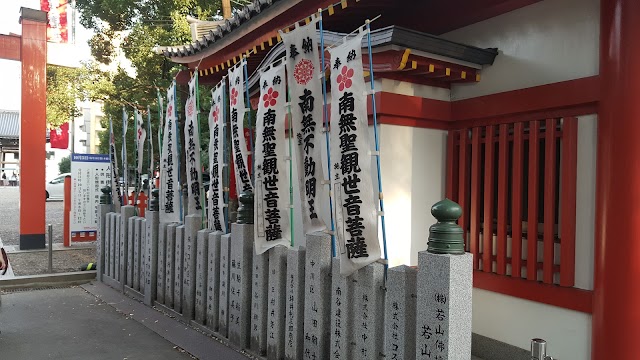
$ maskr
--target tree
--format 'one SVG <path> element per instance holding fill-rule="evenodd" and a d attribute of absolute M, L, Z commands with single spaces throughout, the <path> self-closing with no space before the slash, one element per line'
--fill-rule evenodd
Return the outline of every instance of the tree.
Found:
<path fill-rule="evenodd" d="M 67 157 L 62 158 L 59 163 L 58 166 L 59 170 L 59 174 L 70 173 L 71 171 L 71 163 L 70 156 L 65 156 Z"/>

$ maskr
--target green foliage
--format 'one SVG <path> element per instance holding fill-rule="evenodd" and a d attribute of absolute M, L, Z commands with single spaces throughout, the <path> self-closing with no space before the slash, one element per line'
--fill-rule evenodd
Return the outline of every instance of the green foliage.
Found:
<path fill-rule="evenodd" d="M 71 171 L 71 163 L 70 156 L 68 156 L 61 159 L 58 165 L 59 170 L 59 174 L 70 173 Z"/>

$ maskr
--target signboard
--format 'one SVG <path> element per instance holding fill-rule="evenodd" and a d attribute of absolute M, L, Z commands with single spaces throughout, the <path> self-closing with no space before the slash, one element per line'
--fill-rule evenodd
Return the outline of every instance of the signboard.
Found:
<path fill-rule="evenodd" d="M 88 237 L 93 237 L 98 228 L 98 212 L 99 200 L 101 193 L 100 189 L 105 186 L 109 185 L 111 180 L 111 172 L 109 155 L 105 154 L 72 154 L 71 159 L 71 203 L 70 224 L 71 238 L 84 238 L 86 233 Z"/>

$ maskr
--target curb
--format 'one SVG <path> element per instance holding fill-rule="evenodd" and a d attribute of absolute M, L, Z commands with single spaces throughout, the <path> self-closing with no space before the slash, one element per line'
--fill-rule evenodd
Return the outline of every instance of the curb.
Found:
<path fill-rule="evenodd" d="M 47 274 L 40 275 L 20 276 L 0 280 L 0 289 L 28 288 L 31 287 L 39 287 L 64 284 L 69 285 L 76 285 L 83 284 L 96 279 L 96 270 L 89 270 L 91 271 L 71 272 L 67 273 Z"/>

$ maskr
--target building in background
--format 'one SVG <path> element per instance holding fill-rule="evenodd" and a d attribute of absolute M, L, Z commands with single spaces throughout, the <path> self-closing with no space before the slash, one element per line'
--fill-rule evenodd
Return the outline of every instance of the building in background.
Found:
<path fill-rule="evenodd" d="M 0 171 L 5 171 L 8 178 L 12 171 L 17 171 L 19 166 L 19 135 L 20 117 L 19 111 L 15 110 L 0 110 Z"/>

